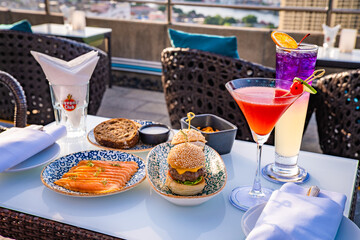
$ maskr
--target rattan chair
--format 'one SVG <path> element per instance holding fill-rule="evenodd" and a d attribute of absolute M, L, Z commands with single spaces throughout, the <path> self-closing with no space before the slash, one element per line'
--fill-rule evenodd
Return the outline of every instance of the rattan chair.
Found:
<path fill-rule="evenodd" d="M 360 159 L 360 69 L 358 70 L 348 71 L 340 73 L 332 74 L 322 78 L 315 84 L 318 91 L 316 108 L 316 119 L 319 124 L 318 129 L 320 147 L 324 153 L 334 155 Z"/>
<path fill-rule="evenodd" d="M 97 232 L 92 231 L 78 227 L 54 221 L 31 215 L 0 207 L 0 237 L 8 237 L 12 239 L 41 240 L 55 239 L 60 240 L 117 240 L 121 239 Z"/>
<path fill-rule="evenodd" d="M 31 124 L 46 124 L 54 121 L 54 114 L 52 106 L 48 82 L 40 66 L 29 52 L 33 50 L 68 61 L 78 56 L 93 50 L 98 50 L 100 59 L 90 80 L 90 90 L 89 94 L 90 98 L 89 102 L 88 113 L 95 115 L 101 103 L 106 87 L 106 83 L 109 78 L 108 59 L 106 53 L 83 43 L 78 42 L 71 40 L 57 37 L 7 30 L 0 30 L 0 69 L 14 76 L 19 82 L 23 88 L 26 94 L 27 105 L 27 122 Z M 0 97 L 0 119 L 13 121 L 14 115 L 14 104 Z M 3 97 L 8 94 L 8 89 L 4 86 L 0 86 L 0 93 Z"/>
<path fill-rule="evenodd" d="M 12 102 L 15 106 L 14 110 L 13 108 L 14 114 L 14 126 L 17 127 L 25 127 L 26 125 L 27 116 L 26 114 L 27 110 L 26 97 L 24 92 L 23 89 L 20 84 L 16 79 L 6 72 L 0 71 L 0 83 L 5 86 L 8 90 L 7 94 L 3 95 L 3 98 L 1 102 L 0 100 L 0 113 L 8 110 L 8 106 Z M 5 106 L 3 106 L 3 103 L 5 103 Z"/>
<path fill-rule="evenodd" d="M 238 128 L 236 139 L 252 141 L 251 132 L 242 113 L 231 96 L 225 88 L 225 83 L 236 78 L 255 77 L 275 77 L 275 70 L 271 68 L 266 67 L 240 59 L 236 59 L 194 49 L 174 48 L 165 48 L 161 54 L 162 70 L 163 70 L 162 81 L 165 97 L 171 124 L 173 128 L 180 128 L 180 119 L 185 116 L 190 111 L 196 114 L 208 113 L 216 115 L 225 119 L 235 124 Z M 273 136 L 268 142 L 273 143 Z"/>
<path fill-rule="evenodd" d="M 318 92 L 314 97 L 316 98 L 315 103 L 315 114 L 318 128 L 319 142 L 322 151 L 326 154 L 352 158 L 360 160 L 360 69 L 328 75 L 318 80 L 315 85 Z M 359 167 L 357 182 L 355 185 L 354 197 L 351 211 L 350 212 L 350 219 L 353 219 L 355 211 L 356 191 L 359 184 Z"/>
<path fill-rule="evenodd" d="M 231 96 L 225 88 L 225 83 L 231 80 L 239 78 L 256 77 L 275 77 L 275 69 L 267 67 L 240 59 L 231 58 L 194 49 L 174 48 L 165 48 L 161 54 L 162 70 L 163 68 L 162 82 L 167 106 L 171 124 L 173 128 L 180 128 L 180 124 L 179 120 L 183 117 L 190 111 L 196 114 L 208 113 L 216 115 L 225 119 L 231 122 L 237 126 L 238 130 L 236 138 L 242 140 L 252 141 L 251 132 L 242 113 Z M 312 113 L 313 108 L 309 108 L 305 129 Z M 268 144 L 273 144 L 273 134 L 269 137 Z"/>

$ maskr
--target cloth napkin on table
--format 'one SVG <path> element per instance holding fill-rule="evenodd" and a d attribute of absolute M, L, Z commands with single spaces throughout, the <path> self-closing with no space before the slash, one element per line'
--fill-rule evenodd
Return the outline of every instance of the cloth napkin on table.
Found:
<path fill-rule="evenodd" d="M 287 239 L 291 240 L 304 239 L 317 239 L 321 240 L 332 239 L 336 237 L 337 231 L 342 219 L 346 198 L 344 194 L 322 190 L 317 197 L 306 196 L 308 189 L 304 188 L 293 183 L 286 183 L 278 190 L 274 191 L 261 214 L 254 228 L 247 237 L 247 240 L 270 240 Z"/>
<path fill-rule="evenodd" d="M 61 125 L 57 125 L 53 124 L 55 125 L 46 126 L 41 130 L 25 127 L 27 128 L 18 128 L 14 127 L 9 129 L 5 131 L 0 134 L 0 173 L 20 163 L 36 154 L 55 143 L 57 140 L 66 135 L 66 128 Z"/>
<path fill-rule="evenodd" d="M 85 103 L 87 92 L 88 90 L 86 85 L 89 81 L 99 59 L 98 52 L 96 51 L 91 51 L 76 58 L 70 61 L 66 61 L 34 51 L 30 52 L 40 65 L 48 81 L 53 85 L 62 85 L 62 87 L 54 88 L 55 96 L 58 102 L 65 100 L 70 93 L 77 102 L 77 107 L 82 107 Z M 81 118 L 81 112 L 77 111 L 68 111 L 67 113 L 69 120 L 74 127 L 78 127 L 80 116 Z"/>
<path fill-rule="evenodd" d="M 49 82 L 56 85 L 81 85 L 85 84 L 89 81 L 99 59 L 98 52 L 96 51 L 91 51 L 76 58 L 70 61 L 64 61 L 64 60 L 49 56 L 45 54 L 34 51 L 30 52 L 40 65 L 42 68 Z"/>

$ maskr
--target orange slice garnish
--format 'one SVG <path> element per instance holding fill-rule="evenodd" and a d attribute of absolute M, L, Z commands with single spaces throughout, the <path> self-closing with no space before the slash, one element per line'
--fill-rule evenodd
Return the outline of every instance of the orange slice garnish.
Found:
<path fill-rule="evenodd" d="M 271 37 L 272 39 L 276 44 L 277 45 L 281 47 L 288 48 L 296 49 L 298 46 L 297 42 L 290 36 L 288 34 L 281 32 L 274 31 L 271 33 Z"/>

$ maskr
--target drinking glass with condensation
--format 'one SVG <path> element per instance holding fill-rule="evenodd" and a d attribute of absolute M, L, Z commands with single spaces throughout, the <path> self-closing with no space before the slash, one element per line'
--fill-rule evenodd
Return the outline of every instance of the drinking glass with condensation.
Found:
<path fill-rule="evenodd" d="M 59 59 L 37 52 L 31 51 L 32 54 L 41 66 L 49 82 L 52 103 L 54 109 L 55 119 L 57 124 L 65 125 L 67 129 L 67 137 L 82 137 L 86 135 L 86 123 L 87 111 L 89 100 L 89 81 L 99 59 L 98 53 L 96 51 L 92 51 L 76 58 L 68 62 L 63 60 Z"/>

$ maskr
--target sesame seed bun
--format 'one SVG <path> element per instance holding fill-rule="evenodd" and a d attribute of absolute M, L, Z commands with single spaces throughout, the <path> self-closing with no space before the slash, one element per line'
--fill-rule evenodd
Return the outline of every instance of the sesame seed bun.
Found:
<path fill-rule="evenodd" d="M 187 168 L 191 169 L 192 168 L 204 167 L 205 165 L 205 155 L 201 148 L 195 145 L 188 143 L 184 143 L 176 145 L 170 150 L 170 151 L 167 159 L 169 164 L 174 168 L 183 169 Z"/>
<path fill-rule="evenodd" d="M 204 144 L 206 143 L 206 139 L 205 138 L 201 133 L 201 132 L 194 129 L 182 129 L 182 130 L 187 136 L 189 142 L 200 142 Z M 174 145 L 187 142 L 185 137 L 184 134 L 179 131 L 174 136 L 171 143 Z"/>
<path fill-rule="evenodd" d="M 194 195 L 199 193 L 202 192 L 206 184 L 206 183 L 203 177 L 201 181 L 201 182 L 195 185 L 187 185 L 179 183 L 173 180 L 169 174 L 167 174 L 166 183 L 165 183 L 169 188 L 172 192 L 179 195 L 188 196 Z"/>

